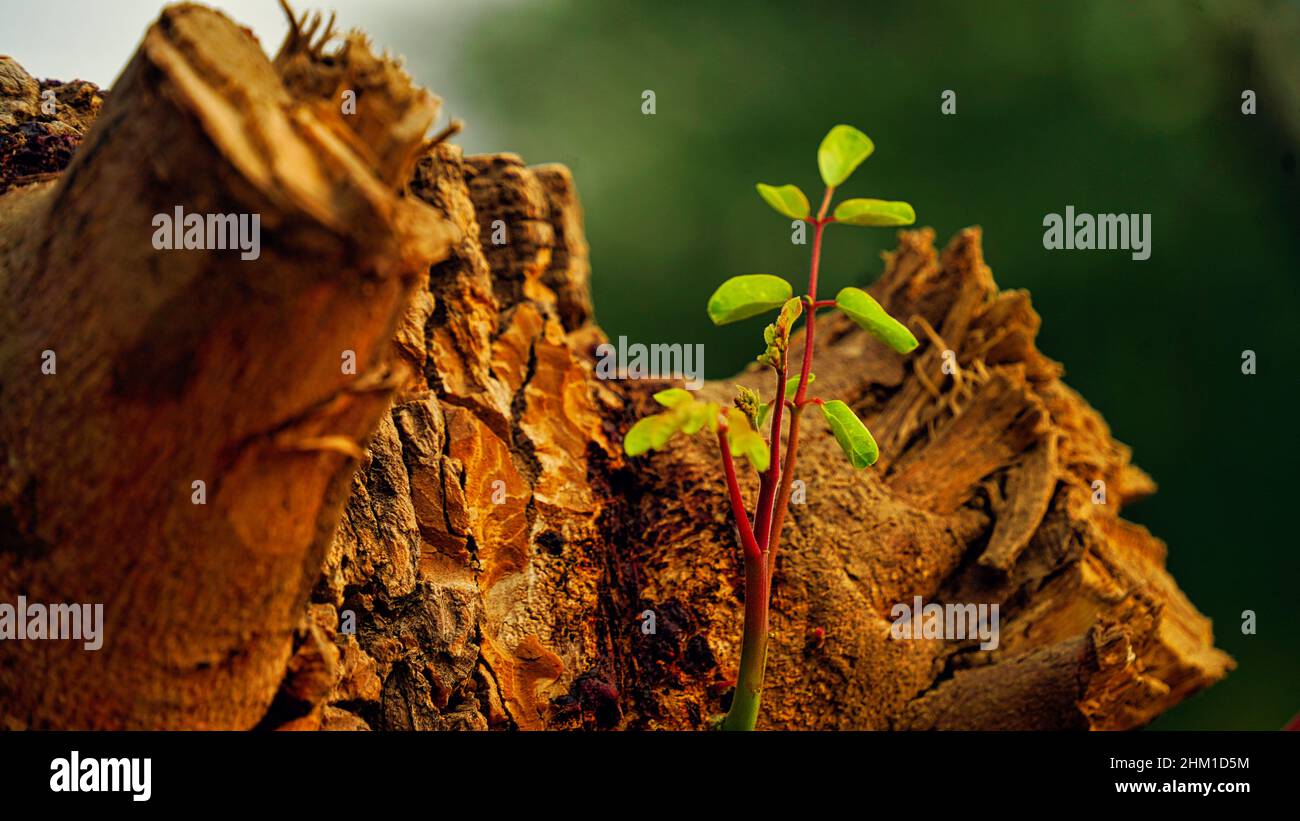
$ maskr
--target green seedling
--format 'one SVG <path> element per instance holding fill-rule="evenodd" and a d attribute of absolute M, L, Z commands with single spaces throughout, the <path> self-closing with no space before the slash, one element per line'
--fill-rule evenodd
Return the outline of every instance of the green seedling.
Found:
<path fill-rule="evenodd" d="M 817 300 L 817 283 L 824 228 L 831 224 L 886 227 L 913 224 L 916 215 L 909 203 L 854 198 L 840 202 L 828 217 L 833 193 L 875 149 L 870 139 L 852 126 L 836 125 L 823 140 L 816 157 L 826 192 L 814 217 L 808 199 L 797 186 L 757 184 L 758 193 L 773 209 L 789 218 L 809 223 L 814 229 L 807 295 L 795 298 L 789 281 L 766 273 L 736 276 L 723 283 L 707 302 L 708 316 L 719 326 L 779 310 L 776 319 L 764 329 L 765 350 L 756 359 L 774 374 L 774 397 L 765 403 L 756 392 L 740 386 L 733 408 L 698 400 L 682 388 L 661 391 L 653 397 L 668 410 L 637 421 L 624 438 L 624 451 L 632 457 L 663 446 L 676 434 L 707 430 L 717 438 L 732 513 L 745 551 L 745 604 L 740 671 L 731 707 L 722 723 L 723 730 L 752 730 L 757 722 L 766 658 L 771 581 L 780 534 L 790 499 L 799 442 L 800 415 L 807 405 L 817 404 L 833 436 L 855 470 L 875 464 L 879 452 L 871 434 L 847 403 L 808 396 L 811 384 L 816 310 L 834 306 L 891 349 L 906 354 L 917 347 L 917 338 L 862 289 L 843 288 L 833 300 Z M 760 488 L 752 518 L 745 505 L 736 474 L 736 457 L 743 457 L 760 477 Z M 788 350 L 791 330 L 802 314 L 804 318 L 804 350 L 799 375 L 790 376 Z M 783 429 L 787 443 L 783 463 L 780 450 Z"/>

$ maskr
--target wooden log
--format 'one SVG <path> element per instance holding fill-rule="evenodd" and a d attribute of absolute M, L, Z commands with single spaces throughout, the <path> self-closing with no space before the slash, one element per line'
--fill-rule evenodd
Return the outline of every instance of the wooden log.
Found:
<path fill-rule="evenodd" d="M 297 20 L 281 54 L 268 63 L 249 36 L 216 13 L 189 5 L 168 10 L 150 33 L 66 171 L 47 153 L 0 198 L 0 327 L 9 328 L 0 349 L 0 593 L 108 604 L 107 643 L 95 654 L 47 644 L 0 642 L 0 703 L 9 726 L 389 729 L 702 728 L 726 708 L 739 656 L 742 570 L 712 443 L 682 439 L 644 459 L 623 458 L 620 438 L 662 384 L 597 380 L 592 352 L 605 338 L 592 316 L 588 254 L 574 180 L 563 166 L 528 167 L 514 154 L 467 157 L 447 142 L 420 146 L 435 104 L 353 34 L 329 60 L 310 22 Z M 923 342 L 908 358 L 889 353 L 840 315 L 820 317 L 817 391 L 845 399 L 876 433 L 883 458 L 871 471 L 849 471 L 815 418 L 804 427 L 798 472 L 807 500 L 791 507 L 776 568 L 768 672 L 760 728 L 1124 728 L 1140 726 L 1232 668 L 1200 615 L 1164 569 L 1165 545 L 1119 513 L 1155 487 L 1034 342 L 1040 321 L 1024 291 L 999 291 L 983 258 L 979 229 L 962 230 L 940 253 L 926 229 L 903 232 L 871 292 Z M 217 253 L 155 252 L 147 243 L 150 215 L 175 206 L 261 212 L 268 240 L 255 263 Z M 999 604 L 1000 642 L 891 639 L 893 606 L 924 600 Z M 759 372 L 705 386 L 703 396 L 729 403 L 737 384 L 768 389 Z M 4 87 L 14 122 L 33 123 L 22 77 Z M 343 92 L 365 86 L 355 120 L 339 113 Z M 191 505 L 191 481 L 207 478 L 208 505 Z M 58 376 L 40 374 L 42 350 L 58 351 Z M 338 372 L 341 351 L 357 352 L 357 375 Z"/>
<path fill-rule="evenodd" d="M 573 226 L 579 207 L 569 193 L 544 203 L 538 174 L 510 155 L 464 159 L 445 147 L 439 167 L 460 170 L 480 231 L 449 264 L 433 269 L 428 288 L 448 309 L 431 313 L 426 338 L 442 341 L 427 360 L 428 388 L 393 409 L 394 427 L 368 473 L 358 473 L 346 531 L 334 544 L 316 604 L 359 615 L 359 635 L 332 637 L 376 672 L 369 700 L 346 687 L 315 705 L 300 704 L 308 726 L 443 727 L 702 727 L 725 707 L 739 652 L 741 565 L 711 444 L 684 439 L 646 460 L 625 460 L 616 443 L 659 385 L 597 381 L 590 352 L 603 337 L 582 311 L 567 325 L 560 295 L 582 292 L 589 267 Z M 1117 728 L 1138 726 L 1226 673 L 1232 661 L 1213 647 L 1210 629 L 1163 570 L 1164 545 L 1118 516 L 1122 506 L 1155 490 L 1095 412 L 1059 380 L 1061 369 L 1033 346 L 1039 322 L 1024 292 L 999 292 L 982 257 L 979 230 L 964 230 L 939 255 L 928 230 L 904 232 L 873 292 L 892 313 L 909 318 L 924 345 L 907 360 L 888 352 L 841 317 L 824 317 L 817 385 L 828 395 L 846 396 L 881 438 L 884 460 L 865 474 L 845 469 L 829 438 L 809 435 L 799 470 L 808 504 L 793 507 L 776 576 L 768 685 L 761 726 L 777 728 Z M 890 607 L 918 595 L 937 602 L 997 602 L 1003 615 L 1000 645 L 986 652 L 972 642 L 890 640 Z M 364 519 L 379 498 L 384 509 L 411 507 L 411 548 L 421 552 L 413 587 L 391 584 L 392 565 L 372 572 L 365 557 L 383 553 L 383 540 Z M 498 219 L 527 228 L 529 241 L 491 247 L 488 230 Z M 705 387 L 705 396 L 727 402 L 736 383 L 761 388 L 758 372 Z M 473 305 L 483 312 L 483 336 L 457 332 Z M 405 467 L 416 494 L 379 478 Z M 563 255 L 545 248 L 547 234 L 566 238 Z M 655 634 L 640 630 L 644 611 L 655 613 Z M 1092 503 L 1098 480 L 1108 487 L 1106 505 Z"/>
<path fill-rule="evenodd" d="M 390 63 L 359 59 L 365 47 L 355 38 L 332 70 L 374 99 L 401 100 L 390 110 L 362 107 L 353 118 L 317 95 L 299 93 L 282 79 L 250 34 L 216 12 L 186 4 L 169 8 L 147 34 L 66 170 L 53 181 L 20 176 L 0 202 L 0 486 L 0 588 L 6 599 L 104 604 L 104 646 L 90 653 L 75 642 L 0 641 L 0 707 L 10 725 L 38 727 L 249 727 L 260 721 L 281 681 L 297 627 L 365 441 L 402 378 L 393 363 L 391 341 L 410 294 L 432 263 L 446 256 L 458 233 L 443 216 L 406 192 L 406 182 L 438 103 Z M 156 250 L 154 217 L 183 212 L 259 215 L 262 247 L 256 260 L 237 251 Z M 304 61 L 319 59 L 302 43 L 288 45 Z M 345 351 L 355 358 L 354 374 L 341 367 Z M 53 373 L 43 371 L 46 350 L 55 356 Z"/>

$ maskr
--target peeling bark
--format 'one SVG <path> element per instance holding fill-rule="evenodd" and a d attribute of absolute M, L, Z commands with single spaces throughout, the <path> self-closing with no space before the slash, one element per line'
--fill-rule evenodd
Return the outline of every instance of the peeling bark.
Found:
<path fill-rule="evenodd" d="M 436 108 L 352 34 L 340 60 L 328 62 L 303 21 L 272 64 L 224 17 L 187 5 L 164 13 L 61 178 L 22 181 L 0 199 L 0 320 L 13 331 L 0 346 L 0 590 L 109 603 L 110 642 L 98 655 L 0 644 L 0 699 L 10 726 L 277 727 L 288 729 L 703 728 L 727 706 L 740 650 L 742 564 L 711 442 L 681 438 L 648 458 L 625 460 L 620 438 L 662 385 L 596 380 L 591 352 L 605 337 L 593 320 L 588 256 L 574 180 L 563 166 L 528 167 L 514 154 L 464 157 L 455 145 L 419 145 Z M 814 420 L 804 432 L 797 478 L 807 483 L 806 504 L 791 506 L 775 571 L 768 672 L 759 727 L 892 729 L 1121 728 L 1140 726 L 1233 666 L 1164 567 L 1164 543 L 1118 515 L 1155 486 L 1035 343 L 1040 321 L 1024 291 L 999 291 L 983 259 L 979 229 L 961 231 L 940 254 L 929 229 L 903 232 L 872 294 L 922 340 L 910 357 L 895 356 L 838 314 L 820 317 L 816 392 L 845 399 L 876 434 L 883 458 L 871 471 L 850 471 Z M 278 226 L 262 264 L 153 251 L 121 240 L 175 202 L 259 210 Z M 890 639 L 891 606 L 918 596 L 933 602 L 998 602 L 1002 613 L 1001 644 Z M 767 376 L 754 370 L 704 387 L 704 397 L 729 404 L 736 383 L 767 390 Z M 368 83 L 357 121 L 337 116 L 340 91 Z M 206 475 L 218 486 L 207 508 L 190 505 L 189 480 Z M 42 380 L 36 359 L 44 347 L 60 349 L 60 378 Z M 357 350 L 359 377 L 337 373 L 340 350 Z M 327 443 L 364 443 L 359 463 Z M 104 684 L 93 699 L 75 685 L 90 675 Z M 48 669 L 48 688 L 33 688 L 30 670 Z M 1105 482 L 1106 504 L 1093 504 L 1093 482 Z"/>
<path fill-rule="evenodd" d="M 457 233 L 444 217 L 406 192 L 406 179 L 438 103 L 391 64 L 352 59 L 365 47 L 353 39 L 335 65 L 368 69 L 356 82 L 404 96 L 399 113 L 362 110 L 351 120 L 286 86 L 249 33 L 208 9 L 185 5 L 169 8 L 149 32 L 66 169 L 53 180 L 22 173 L 0 200 L 0 509 L 0 589 L 7 600 L 104 603 L 104 647 L 88 653 L 76 642 L 0 641 L 0 705 L 10 727 L 250 727 L 261 719 L 278 686 L 365 439 L 387 407 L 399 377 L 389 354 L 397 321 L 428 266 L 445 256 Z M 243 260 L 237 251 L 155 251 L 153 216 L 181 206 L 187 212 L 260 214 L 263 244 L 257 260 Z M 206 482 L 206 504 L 192 504 L 194 481 Z M 409 158 L 404 168 L 376 165 L 377 156 Z M 356 374 L 343 373 L 342 352 L 355 352 Z M 41 372 L 46 349 L 57 355 L 55 374 Z"/>
<path fill-rule="evenodd" d="M 761 726 L 776 728 L 1121 728 L 1138 726 L 1226 673 L 1232 661 L 1213 647 L 1210 629 L 1163 569 L 1164 546 L 1143 529 L 1119 519 L 1121 507 L 1155 490 L 1096 412 L 1058 380 L 1062 369 L 1033 346 L 1039 322 L 1024 291 L 999 292 L 982 260 L 979 230 L 969 229 L 938 254 L 929 230 L 904 232 L 873 291 L 891 313 L 908 318 L 924 344 L 908 359 L 887 352 L 841 316 L 822 317 L 819 392 L 848 398 L 881 440 L 882 461 L 870 472 L 844 469 L 829 437 L 809 436 L 797 477 L 807 482 L 808 504 L 793 508 L 775 580 L 772 645 Z M 428 360 L 429 393 L 415 401 L 458 421 L 444 451 L 442 485 L 423 497 L 442 501 L 423 539 L 422 581 L 407 597 L 369 597 L 382 577 L 355 576 L 320 602 L 361 612 L 360 652 L 389 643 L 399 631 L 384 614 L 418 601 L 445 601 L 447 587 L 475 590 L 482 658 L 474 674 L 457 677 L 435 661 L 461 645 L 406 643 L 400 665 L 425 676 L 399 678 L 401 692 L 349 706 L 373 727 L 420 726 L 406 714 L 393 726 L 389 702 L 420 703 L 419 687 L 454 693 L 447 710 L 480 715 L 488 726 L 699 728 L 725 708 L 739 655 L 741 565 L 711 445 L 684 439 L 646 460 L 624 460 L 613 445 L 660 385 L 599 382 L 589 354 L 601 332 L 590 324 L 565 325 L 559 294 L 579 292 L 587 271 L 585 254 L 550 255 L 532 242 L 491 249 L 485 239 L 492 221 L 550 218 L 572 239 L 576 202 L 566 196 L 542 207 L 530 172 L 513 157 L 470 158 L 461 167 L 482 232 L 461 266 L 432 272 L 430 292 L 486 291 L 494 274 L 498 323 L 494 338 Z M 983 652 L 977 642 L 893 641 L 889 636 L 891 606 L 918 596 L 937 602 L 998 602 L 1002 611 L 1001 646 Z M 443 339 L 458 312 L 432 312 L 427 337 Z M 370 531 L 343 548 L 353 553 L 380 552 L 383 538 Z M 422 454 L 438 450 L 439 427 L 418 441 L 400 440 Z M 726 403 L 733 389 L 731 382 L 709 384 L 704 395 Z M 642 634 L 638 617 L 647 609 L 656 613 L 656 634 Z M 1107 504 L 1093 504 L 1093 481 L 1106 482 Z M 734 381 L 758 389 L 763 375 L 752 371 Z M 372 489 L 359 477 L 350 511 Z M 494 481 L 504 482 L 504 502 L 491 501 Z M 944 374 L 945 350 L 960 367 Z M 483 271 L 478 251 L 494 259 Z"/>

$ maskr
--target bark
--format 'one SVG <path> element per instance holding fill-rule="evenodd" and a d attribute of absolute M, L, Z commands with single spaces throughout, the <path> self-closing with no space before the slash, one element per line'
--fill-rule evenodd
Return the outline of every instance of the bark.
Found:
<path fill-rule="evenodd" d="M 335 684 L 319 702 L 298 702 L 296 726 L 403 728 L 705 727 L 727 705 L 739 656 L 743 568 L 712 441 L 681 439 L 651 458 L 626 461 L 617 446 L 630 421 L 654 409 L 647 396 L 663 386 L 593 379 L 592 345 L 605 337 L 591 324 L 585 286 L 589 271 L 570 179 L 556 166 L 528 169 L 513 155 L 459 159 L 448 147 L 431 197 L 461 215 L 467 240 L 429 279 L 435 309 L 424 311 L 426 383 L 400 397 L 372 445 L 313 599 L 318 629 L 302 647 L 313 658 L 321 647 L 342 647 Z M 791 507 L 776 571 L 767 683 L 760 726 L 772 728 L 1125 728 L 1138 726 L 1225 674 L 1233 662 L 1213 646 L 1210 627 L 1164 570 L 1165 545 L 1118 512 L 1156 489 L 1092 408 L 1059 380 L 1062 368 L 1034 348 L 1039 319 L 1024 291 L 999 292 L 982 258 L 980 231 L 968 228 L 938 254 L 929 229 L 903 233 L 872 293 L 893 313 L 908 318 L 924 344 L 906 360 L 879 346 L 842 316 L 824 316 L 819 331 L 818 394 L 846 398 L 876 432 L 884 458 L 869 472 L 852 472 L 813 419 L 806 424 L 797 477 L 807 484 L 806 504 Z M 925 601 L 998 602 L 1002 612 L 1001 645 L 986 653 L 973 643 L 890 640 L 890 608 L 919 594 Z M 768 375 L 754 372 L 705 387 L 705 396 L 728 402 L 736 383 L 767 389 Z M 356 637 L 333 631 L 339 609 L 355 613 L 360 626 Z M 497 219 L 509 228 L 510 243 L 494 247 L 487 239 Z M 641 630 L 646 610 L 655 613 L 655 633 Z M 960 367 L 944 373 L 945 350 Z"/>
<path fill-rule="evenodd" d="M 739 655 L 743 570 L 713 441 L 681 438 L 648 458 L 623 458 L 620 438 L 662 384 L 596 380 L 588 253 L 574 181 L 563 166 L 528 167 L 513 154 L 468 157 L 444 142 L 419 148 L 433 105 L 353 35 L 341 60 L 326 61 L 310 36 L 293 36 L 272 66 L 226 18 L 191 6 L 165 12 L 58 181 L 22 181 L 0 199 L 4 340 L 0 345 L 0 591 L 63 601 L 105 601 L 109 636 L 101 652 L 0 642 L 0 697 L 10 726 L 273 727 L 302 729 L 703 728 L 727 708 Z M 762 728 L 1124 728 L 1142 725 L 1233 666 L 1164 567 L 1164 543 L 1118 514 L 1155 487 L 1034 342 L 1040 321 L 1024 291 L 999 291 L 983 261 L 979 229 L 963 230 L 939 253 L 929 229 L 903 232 L 871 292 L 923 340 L 908 358 L 891 354 L 838 314 L 819 318 L 815 394 L 847 400 L 876 434 L 883 458 L 869 471 L 851 471 L 813 413 L 804 416 L 798 472 L 807 500 L 789 509 L 776 566 Z M 259 210 L 275 226 L 260 263 L 150 249 L 148 216 L 184 201 L 193 210 Z M 999 602 L 1001 645 L 890 638 L 891 607 L 919 595 L 927 602 Z M 737 383 L 768 392 L 770 376 L 754 371 L 704 387 L 705 397 L 728 403 Z M 356 121 L 337 115 L 342 88 L 374 85 Z M 211 476 L 208 505 L 190 504 L 190 480 Z M 40 375 L 39 353 L 60 351 L 58 377 Z M 341 350 L 357 350 L 358 376 L 337 373 Z M 742 477 L 751 504 L 758 479 Z"/>
<path fill-rule="evenodd" d="M 0 587 L 7 601 L 104 603 L 105 645 L 89 653 L 78 642 L 0 641 L 0 703 L 10 725 L 40 727 L 251 726 L 260 719 L 280 683 L 306 596 L 314 582 L 364 440 L 388 404 L 399 374 L 388 361 L 396 322 L 430 263 L 445 257 L 456 233 L 444 217 L 406 192 L 406 179 L 438 104 L 391 64 L 373 59 L 356 38 L 328 70 L 367 95 L 354 118 L 345 119 L 330 101 L 282 79 L 251 36 L 219 14 L 196 6 L 176 6 L 151 28 L 64 173 L 49 181 L 18 167 L 0 204 L 0 514 Z M 153 216 L 185 212 L 260 214 L 263 241 L 259 259 L 243 260 L 237 251 L 158 251 L 153 248 Z M 320 60 L 310 43 L 290 42 L 282 58 L 302 71 Z M 206 504 L 192 504 L 195 480 L 206 482 Z M 343 373 L 342 352 L 355 353 L 356 374 Z M 45 350 L 56 355 L 54 374 L 42 372 Z M 31 89 L 9 62 L 20 95 Z"/>

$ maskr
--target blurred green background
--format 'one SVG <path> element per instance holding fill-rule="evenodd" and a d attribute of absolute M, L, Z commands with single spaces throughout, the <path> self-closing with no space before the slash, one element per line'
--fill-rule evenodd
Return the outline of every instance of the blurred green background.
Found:
<path fill-rule="evenodd" d="M 1039 347 L 1067 365 L 1067 381 L 1098 408 L 1161 490 L 1124 513 L 1169 542 L 1168 565 L 1195 605 L 1214 620 L 1218 643 L 1240 662 L 1225 682 L 1191 699 L 1155 722 L 1161 728 L 1280 728 L 1300 707 L 1300 560 L 1297 547 L 1296 325 L 1300 253 L 1297 147 L 1300 142 L 1300 5 L 1294 0 L 1092 0 L 1088 2 L 637 2 L 489 0 L 321 0 L 386 47 L 406 56 L 417 80 L 445 97 L 447 111 L 468 123 L 459 140 L 470 151 L 516 150 L 530 162 L 561 161 L 573 168 L 586 210 L 598 319 L 609 334 L 643 342 L 704 342 L 709 376 L 733 374 L 757 352 L 760 322 L 714 329 L 703 308 L 715 285 L 733 274 L 766 271 L 805 281 L 809 248 L 789 243 L 789 222 L 771 212 L 753 191 L 754 182 L 797 183 L 813 196 L 819 189 L 814 151 L 825 131 L 838 121 L 859 126 L 877 146 L 842 194 L 908 200 L 943 243 L 964 225 L 983 225 L 986 257 L 1001 287 L 1028 287 L 1044 322 Z M 158 10 L 159 0 L 124 0 L 111 4 L 0 1 L 2 16 L 21 37 L 6 47 L 36 75 L 109 82 Z M 1126 251 L 1044 251 L 1042 219 L 1071 205 L 1087 213 L 1151 213 L 1151 259 L 1135 262 Z M 821 292 L 876 278 L 893 231 L 844 228 L 829 234 Z M 273 51 L 286 28 L 271 0 L 211 0 L 256 31 Z M 957 115 L 940 114 L 941 93 L 957 92 Z M 1240 113 L 1245 88 L 1257 92 L 1257 115 Z M 1245 349 L 1258 353 L 1258 374 L 1240 373 Z M 1241 634 L 1243 610 L 1256 611 L 1258 634 Z M 640 113 L 646 89 L 656 92 L 657 114 Z"/>
<path fill-rule="evenodd" d="M 983 225 L 986 255 L 1000 286 L 1029 288 L 1043 320 L 1040 347 L 1067 365 L 1067 381 L 1097 407 L 1161 488 L 1158 494 L 1124 512 L 1169 542 L 1169 567 L 1194 603 L 1214 620 L 1217 642 L 1239 661 L 1238 671 L 1155 722 L 1159 728 L 1280 728 L 1300 707 L 1300 568 L 1295 537 L 1297 352 L 1294 330 L 1300 275 L 1296 150 L 1300 103 L 1300 11 L 1295 3 L 1117 2 L 1080 3 L 550 3 L 493 9 L 468 29 L 451 67 L 472 150 L 516 150 L 531 162 L 559 160 L 573 167 L 586 210 L 598 319 L 609 334 L 642 341 L 704 342 L 710 378 L 734 373 L 756 353 L 757 324 L 714 329 L 702 309 L 713 288 L 729 275 L 766 270 L 805 282 L 809 248 L 790 244 L 788 221 L 772 213 L 753 191 L 754 182 L 793 183 L 820 193 L 814 150 L 835 122 L 855 124 L 874 138 L 876 151 L 845 188 L 844 195 L 907 199 L 943 242 L 964 225 Z M 1152 214 L 1152 256 L 1139 262 L 1123 251 L 1045 251 L 1042 218 L 1071 204 L 1079 211 Z M 893 231 L 846 229 L 828 235 L 822 293 L 878 276 Z M 1240 357 L 1247 348 L 1258 353 L 1258 374 L 1242 375 Z M 957 115 L 940 114 L 941 93 L 957 92 Z M 1244 89 L 1256 91 L 1258 115 L 1241 114 Z M 1257 613 L 1258 634 L 1242 635 L 1243 610 Z M 655 115 L 640 112 L 645 89 L 656 93 Z"/>

